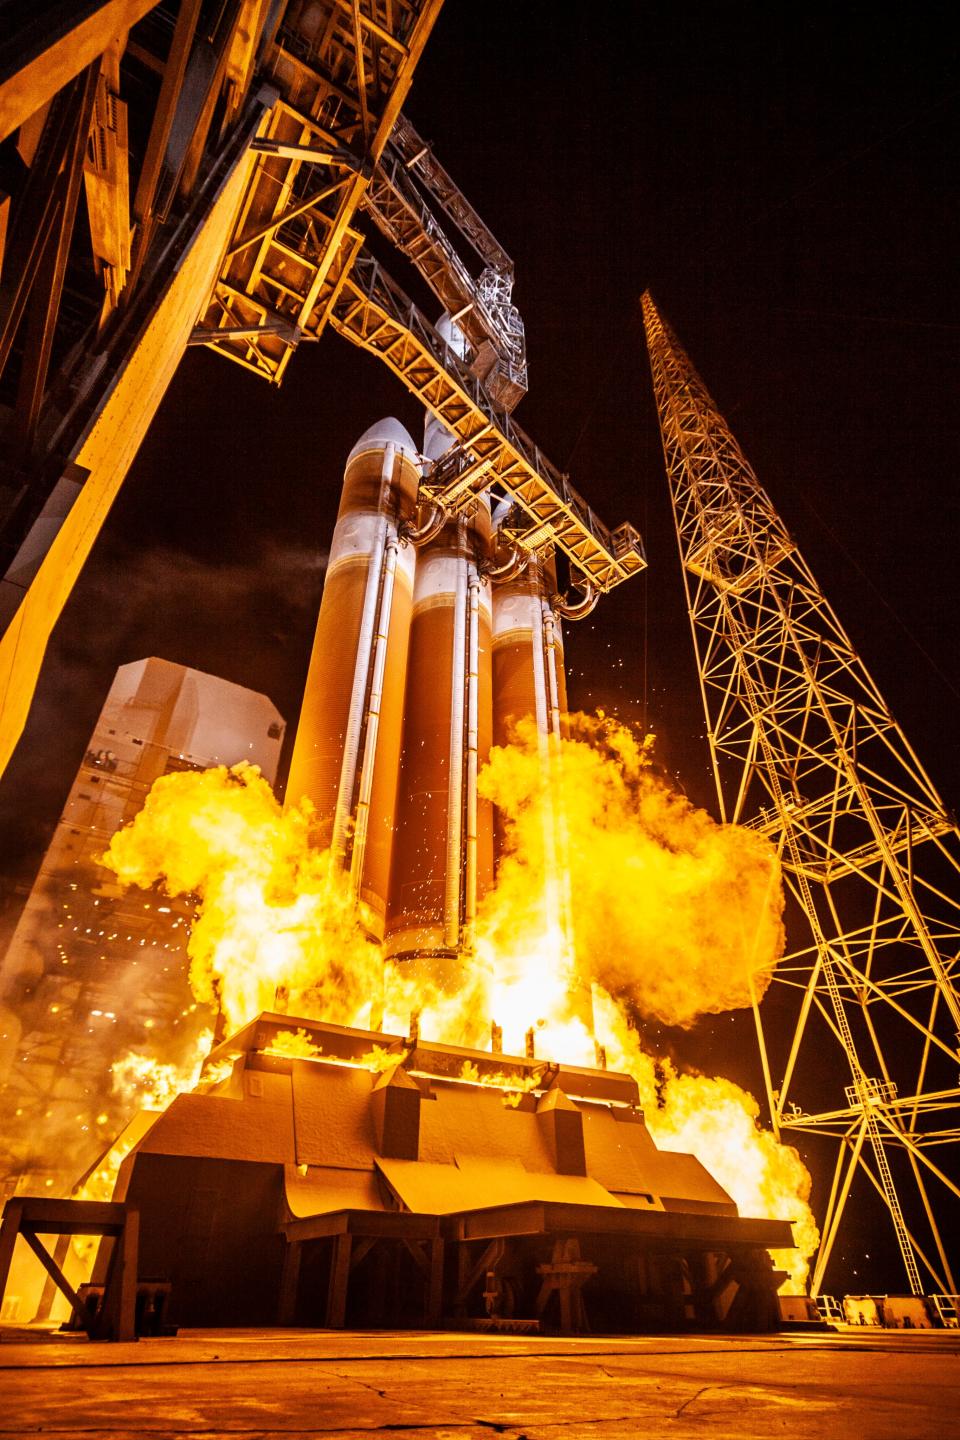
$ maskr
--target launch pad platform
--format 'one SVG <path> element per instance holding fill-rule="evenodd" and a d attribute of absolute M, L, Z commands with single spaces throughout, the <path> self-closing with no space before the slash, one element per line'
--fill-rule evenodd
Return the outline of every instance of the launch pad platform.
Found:
<path fill-rule="evenodd" d="M 658 1150 L 646 1127 L 635 1081 L 627 1075 L 466 1049 L 265 1013 L 213 1051 L 198 1091 L 180 1095 L 145 1128 L 141 1117 L 130 1132 L 114 1198 L 140 1213 L 139 1280 L 171 1287 L 168 1319 L 177 1324 L 480 1329 L 549 1333 L 777 1329 L 777 1283 L 768 1250 L 792 1245 L 788 1222 L 740 1217 L 732 1200 L 693 1156 Z"/>

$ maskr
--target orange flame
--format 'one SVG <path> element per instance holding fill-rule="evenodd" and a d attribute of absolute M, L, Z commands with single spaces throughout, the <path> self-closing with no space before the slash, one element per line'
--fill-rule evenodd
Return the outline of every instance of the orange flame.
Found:
<path fill-rule="evenodd" d="M 378 949 L 367 941 L 356 921 L 352 896 L 330 865 L 329 853 L 312 850 L 307 842 L 309 805 L 282 810 L 257 768 L 242 763 L 230 770 L 223 766 L 203 772 L 178 772 L 158 778 L 135 822 L 116 833 L 102 862 L 126 883 L 147 887 L 161 879 L 169 895 L 197 894 L 201 899 L 188 948 L 191 961 L 190 982 L 197 999 L 210 1004 L 218 999 L 230 1030 L 274 1004 L 278 988 L 286 990 L 293 1013 L 349 1024 L 356 1020 L 381 983 L 382 963 Z"/>
<path fill-rule="evenodd" d="M 529 975 L 529 953 L 539 954 L 544 944 L 556 951 L 562 942 L 543 913 L 550 857 L 544 844 L 544 813 L 548 809 L 563 817 L 561 867 L 573 898 L 573 934 L 567 947 L 579 982 L 597 982 L 647 1016 L 670 1025 L 691 1025 L 698 1016 L 750 1005 L 752 984 L 761 997 L 783 950 L 782 895 L 778 858 L 768 840 L 739 826 L 719 825 L 656 777 L 651 765 L 652 736 L 640 746 L 630 729 L 602 717 L 570 716 L 570 735 L 559 746 L 545 775 L 532 722 L 521 722 L 512 745 L 495 748 L 480 778 L 481 793 L 496 804 L 506 824 L 508 851 L 478 925 L 478 950 L 500 974 L 513 966 Z M 558 968 L 548 960 L 537 967 L 537 981 Z"/>
<path fill-rule="evenodd" d="M 140 815 L 114 837 L 102 862 L 125 882 L 199 896 L 198 916 L 190 939 L 191 983 L 199 1001 L 218 998 L 231 1029 L 274 1005 L 278 988 L 286 992 L 291 1013 L 359 1026 L 382 1013 L 384 1030 L 402 1031 L 413 1013 L 432 1040 L 478 1048 L 488 1042 L 492 1019 L 502 1028 L 505 1052 L 521 1054 L 531 1025 L 540 1057 L 593 1066 L 596 1034 L 607 1050 L 609 1064 L 636 1076 L 653 1134 L 662 1143 L 694 1152 L 747 1214 L 793 1220 L 801 1258 L 792 1255 L 791 1285 L 800 1287 L 818 1235 L 807 1202 L 811 1180 L 796 1153 L 759 1128 L 757 1101 L 727 1080 L 676 1074 L 642 1050 L 631 1015 L 689 1027 L 699 1015 L 746 1006 L 765 992 L 783 947 L 782 894 L 777 856 L 763 836 L 716 822 L 660 781 L 651 765 L 651 738 L 641 744 L 627 728 L 601 717 L 574 716 L 545 768 L 534 727 L 521 723 L 512 744 L 494 749 L 480 776 L 480 792 L 499 807 L 508 841 L 495 886 L 479 908 L 470 958 L 457 989 L 442 991 L 403 966 L 387 965 L 361 928 L 345 877 L 308 844 L 309 803 L 282 808 L 254 766 L 172 774 L 157 780 Z M 305 1054 L 312 1041 L 291 1031 L 283 1053 Z M 381 1068 L 375 1052 L 363 1062 Z"/>
<path fill-rule="evenodd" d="M 300 1028 L 295 1031 L 279 1031 L 272 1037 L 266 1053 L 294 1058 L 318 1058 L 322 1052 L 322 1047 L 314 1041 L 305 1029 Z"/>
<path fill-rule="evenodd" d="M 212 1031 L 206 1029 L 198 1036 L 190 1054 L 180 1064 L 162 1063 L 152 1054 L 132 1051 L 110 1067 L 114 1092 L 126 1103 L 140 1109 L 161 1111 L 166 1108 L 178 1094 L 194 1088 L 199 1081 L 203 1061 L 210 1049 L 213 1037 Z"/>

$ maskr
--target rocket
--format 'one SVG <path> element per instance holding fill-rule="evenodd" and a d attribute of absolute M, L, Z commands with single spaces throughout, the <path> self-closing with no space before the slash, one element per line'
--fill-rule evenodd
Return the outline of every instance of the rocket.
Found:
<path fill-rule="evenodd" d="M 509 499 L 483 494 L 468 513 L 448 514 L 432 503 L 418 504 L 419 480 L 453 441 L 441 423 L 428 417 L 422 453 L 398 419 L 385 418 L 369 428 L 349 453 L 286 793 L 289 804 L 307 796 L 315 809 L 314 835 L 355 890 L 361 921 L 393 960 L 415 962 L 437 980 L 468 951 L 478 905 L 494 879 L 496 853 L 502 843 L 491 804 L 477 795 L 477 778 L 493 744 L 505 744 L 517 720 L 533 717 L 545 759 L 561 731 L 566 702 L 560 610 L 552 558 L 527 554 L 498 535 L 510 507 Z"/>

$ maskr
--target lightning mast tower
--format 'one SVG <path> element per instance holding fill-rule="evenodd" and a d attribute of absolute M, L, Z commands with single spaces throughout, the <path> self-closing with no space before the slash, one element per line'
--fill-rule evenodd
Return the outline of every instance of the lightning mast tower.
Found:
<path fill-rule="evenodd" d="M 765 1009 L 753 1006 L 773 1130 L 832 1138 L 837 1160 L 811 1286 L 819 1293 L 858 1172 L 868 1178 L 889 1211 L 912 1293 L 955 1291 L 941 1211 L 944 1190 L 960 1198 L 955 1165 L 960 1137 L 958 1072 L 960 899 L 960 834 L 934 787 L 686 354 L 646 293 L 642 300 L 646 333 L 721 818 L 767 834 L 781 853 L 786 888 L 807 922 L 790 940 Z M 850 1083 L 834 1095 L 829 1049 L 844 1055 Z M 763 1024 L 772 999 L 778 1027 Z M 779 1033 L 787 1012 L 791 1022 L 786 1039 Z"/>

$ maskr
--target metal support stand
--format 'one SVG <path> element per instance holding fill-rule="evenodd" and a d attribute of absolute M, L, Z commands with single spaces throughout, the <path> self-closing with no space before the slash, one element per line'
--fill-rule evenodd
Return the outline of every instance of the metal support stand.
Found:
<path fill-rule="evenodd" d="M 135 1323 L 139 1213 L 121 1202 L 95 1202 L 20 1196 L 6 1202 L 0 1227 L 0 1303 L 5 1289 L 17 1238 L 21 1236 L 43 1266 L 53 1284 L 66 1296 L 79 1322 L 91 1340 L 136 1341 Z M 90 1235 L 114 1239 L 101 1306 L 93 1311 L 85 1306 L 64 1275 L 61 1266 L 65 1254 L 58 1245 L 59 1264 L 37 1238 L 41 1233 L 61 1236 Z"/>
<path fill-rule="evenodd" d="M 328 1287 L 326 1314 L 326 1327 L 331 1328 L 344 1328 L 353 1236 L 348 1233 L 333 1236 L 331 1266 Z"/>
<path fill-rule="evenodd" d="M 597 1266 L 580 1258 L 579 1239 L 573 1238 L 555 1240 L 551 1262 L 537 1267 L 537 1273 L 543 1278 L 536 1304 L 537 1318 L 542 1317 L 553 1294 L 558 1296 L 560 1313 L 560 1333 L 567 1335 L 589 1333 L 589 1325 L 582 1293 L 583 1285 L 597 1273 Z"/>

